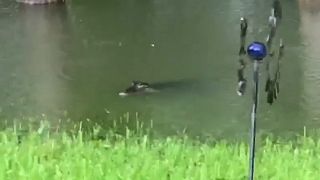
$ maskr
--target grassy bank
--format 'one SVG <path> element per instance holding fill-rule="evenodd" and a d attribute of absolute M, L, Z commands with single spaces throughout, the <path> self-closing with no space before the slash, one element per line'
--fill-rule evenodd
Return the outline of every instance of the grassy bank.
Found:
<path fill-rule="evenodd" d="M 248 158 L 246 144 L 238 143 L 229 144 L 223 140 L 213 144 L 202 143 L 183 137 L 173 137 L 162 139 L 152 139 L 147 135 L 131 135 L 129 131 L 123 136 L 109 132 L 104 140 L 88 140 L 81 130 L 73 135 L 62 132 L 51 133 L 41 130 L 30 132 L 22 137 L 14 130 L 4 130 L 0 132 L 0 180 L 11 180 L 28 179 L 33 180 L 68 179 L 73 180 L 84 179 L 97 180 L 102 179 L 111 180 L 115 179 L 146 180 L 180 180 L 184 179 L 205 180 L 235 180 L 246 179 L 247 174 Z M 302 137 L 294 142 L 282 142 L 265 139 L 263 145 L 259 147 L 257 154 L 256 169 L 256 179 L 261 180 L 315 180 L 320 178 L 320 142 L 310 137 Z"/>

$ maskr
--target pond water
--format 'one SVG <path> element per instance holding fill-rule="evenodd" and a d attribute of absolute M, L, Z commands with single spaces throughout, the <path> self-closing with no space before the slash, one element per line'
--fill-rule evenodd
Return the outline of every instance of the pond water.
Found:
<path fill-rule="evenodd" d="M 111 125 L 113 120 L 128 113 L 132 116 L 132 123 L 136 115 L 146 123 L 152 120 L 155 128 L 164 133 L 174 132 L 185 128 L 192 134 L 214 134 L 233 137 L 248 132 L 252 99 L 251 83 L 244 97 L 239 97 L 236 92 L 239 42 L 239 20 L 242 15 L 249 19 L 248 41 L 258 40 L 264 41 L 268 32 L 267 19 L 270 13 L 271 2 L 262 0 L 205 0 L 201 1 L 187 0 L 148 0 L 70 1 L 64 6 L 26 6 L 7 0 L 0 0 L 0 118 L 2 122 L 25 117 L 34 117 L 44 114 L 53 121 L 68 116 L 74 123 L 88 118 L 106 127 Z M 318 48 L 320 44 L 320 21 L 319 4 L 310 5 L 303 2 L 283 0 L 283 19 L 276 38 L 276 44 L 281 36 L 285 44 L 285 54 L 281 68 L 280 96 L 272 106 L 266 104 L 266 95 L 263 91 L 265 71 L 261 71 L 261 87 L 258 121 L 259 131 L 277 133 L 302 132 L 305 125 L 308 129 L 320 127 L 319 97 L 320 79 L 320 52 Z M 139 80 L 151 83 L 164 83 L 173 86 L 159 93 L 143 96 L 119 97 L 117 93 L 129 86 L 132 80 Z M 245 71 L 251 82 L 251 66 Z"/>

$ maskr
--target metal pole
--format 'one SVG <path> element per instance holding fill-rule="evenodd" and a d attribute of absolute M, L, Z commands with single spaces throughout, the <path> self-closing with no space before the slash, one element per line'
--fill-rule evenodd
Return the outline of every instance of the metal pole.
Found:
<path fill-rule="evenodd" d="M 250 153 L 249 164 L 250 162 L 249 171 L 249 180 L 253 180 L 254 178 L 254 173 L 255 155 L 255 149 L 256 131 L 256 115 L 258 103 L 258 99 L 259 73 L 259 64 L 258 60 L 254 60 L 253 68 L 254 68 L 253 80 L 254 84 L 254 85 L 253 104 L 251 116 L 251 134 L 250 149 Z"/>
<path fill-rule="evenodd" d="M 255 42 L 249 45 L 247 52 L 249 56 L 253 61 L 253 103 L 251 115 L 250 143 L 249 166 L 249 175 L 248 180 L 254 180 L 255 161 L 256 137 L 256 117 L 258 104 L 259 92 L 259 63 L 263 61 L 267 54 L 266 46 L 263 43 Z M 271 47 L 273 39 L 275 35 L 278 22 L 277 21 L 282 18 L 282 10 L 281 5 L 279 0 L 274 0 L 271 15 L 269 18 L 270 32 L 267 39 L 267 48 L 270 54 L 272 52 Z M 239 55 L 244 54 L 242 48 L 244 45 L 245 32 L 246 28 L 242 25 L 247 23 L 243 17 L 241 20 L 241 43 Z M 268 78 L 265 90 L 268 91 L 268 97 L 270 93 L 270 86 L 274 84 L 270 77 L 269 65 L 269 61 L 267 61 L 267 68 Z M 279 57 L 282 57 L 282 52 L 283 46 L 281 40 L 280 44 Z M 278 66 L 275 82 L 278 83 L 277 79 L 279 75 L 279 61 Z M 242 69 L 240 67 L 239 74 L 242 75 L 243 73 L 243 66 Z M 273 99 L 270 102 L 268 98 L 268 103 L 272 103 Z M 277 87 L 276 90 L 279 91 L 279 87 Z M 240 83 L 242 78 L 239 78 Z M 280 86 L 277 83 L 276 86 Z M 276 98 L 274 95 L 272 98 Z M 240 77 L 244 77 L 239 75 L 238 75 Z"/>

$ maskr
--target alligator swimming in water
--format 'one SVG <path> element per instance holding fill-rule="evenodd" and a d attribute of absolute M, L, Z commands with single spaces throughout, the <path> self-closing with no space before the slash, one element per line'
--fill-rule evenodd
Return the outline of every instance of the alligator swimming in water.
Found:
<path fill-rule="evenodd" d="M 180 93 L 185 91 L 189 92 L 193 90 L 194 88 L 198 88 L 198 92 L 199 91 L 203 88 L 203 83 L 201 86 L 201 82 L 197 81 L 198 80 L 186 79 L 182 79 L 184 80 L 166 81 L 162 82 L 148 83 L 141 81 L 132 81 L 131 85 L 123 91 L 117 94 L 120 96 L 125 97 L 123 96 L 138 95 L 145 95 L 147 94 L 160 92 L 167 90 L 167 92 L 171 92 L 176 91 L 180 92 Z"/>
<path fill-rule="evenodd" d="M 34 5 L 38 5 L 51 4 L 55 4 L 53 3 L 57 4 L 61 3 L 65 3 L 65 0 L 17 0 L 17 2 L 27 4 Z"/>
<path fill-rule="evenodd" d="M 125 89 L 125 91 L 119 93 L 119 96 L 124 96 L 133 95 L 142 94 L 146 93 L 157 92 L 157 90 L 151 87 L 149 83 L 144 82 L 140 81 L 133 81 L 129 87 Z"/>

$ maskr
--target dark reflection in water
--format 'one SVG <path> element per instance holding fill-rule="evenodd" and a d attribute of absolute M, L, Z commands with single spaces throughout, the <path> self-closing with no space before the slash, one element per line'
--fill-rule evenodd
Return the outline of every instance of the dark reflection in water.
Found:
<path fill-rule="evenodd" d="M 148 1 L 134 0 L 112 1 L 84 1 L 70 2 L 65 6 L 20 6 L 13 2 L 0 1 L 0 22 L 3 26 L 0 30 L 0 49 L 0 77 L 1 119 L 10 119 L 25 116 L 34 116 L 44 113 L 56 123 L 58 118 L 68 116 L 75 122 L 88 118 L 106 127 L 111 125 L 113 120 L 128 112 L 132 115 L 129 122 L 133 126 L 136 112 L 140 119 L 146 122 L 153 120 L 155 128 L 164 134 L 187 128 L 191 134 L 210 134 L 233 137 L 237 134 L 246 134 L 249 126 L 251 103 L 250 86 L 246 96 L 238 97 L 236 93 L 236 75 L 239 41 L 239 17 L 245 15 L 249 20 L 249 41 L 265 39 L 268 31 L 267 20 L 270 13 L 271 2 L 247 0 L 207 1 L 196 2 L 191 0 L 165 1 Z M 319 102 L 316 91 L 319 86 L 319 75 L 316 67 L 318 63 L 316 27 L 316 12 L 311 16 L 304 12 L 304 5 L 293 1 L 283 1 L 283 19 L 276 42 L 282 37 L 286 46 L 281 75 L 281 93 L 276 103 L 270 107 L 266 102 L 266 94 L 260 91 L 259 130 L 276 133 L 301 132 L 304 126 L 317 127 L 319 114 L 317 110 Z M 130 84 L 133 79 L 149 82 L 168 90 L 152 95 L 124 98 L 119 97 L 118 93 Z M 251 82 L 251 68 L 248 68 L 246 74 Z"/>

